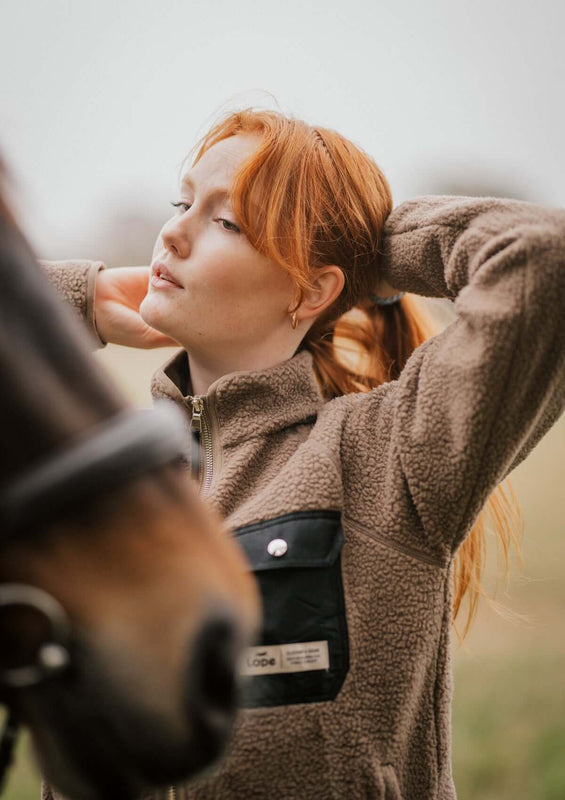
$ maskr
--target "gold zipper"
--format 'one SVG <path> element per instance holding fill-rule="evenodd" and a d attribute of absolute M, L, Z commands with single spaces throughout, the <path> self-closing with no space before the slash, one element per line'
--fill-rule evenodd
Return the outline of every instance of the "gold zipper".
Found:
<path fill-rule="evenodd" d="M 191 425 L 192 429 L 198 432 L 203 458 L 200 467 L 200 488 L 202 493 L 207 493 L 211 485 L 213 473 L 213 457 L 212 438 L 205 405 L 205 398 L 201 396 L 187 397 L 192 406 L 192 412 Z M 177 795 L 175 786 L 170 785 L 167 795 L 167 800 L 176 800 Z"/>
<path fill-rule="evenodd" d="M 200 488 L 202 493 L 205 494 L 209 491 L 212 481 L 213 471 L 213 452 L 211 432 L 205 402 L 205 398 L 201 396 L 188 397 L 192 407 L 192 416 L 191 423 L 192 429 L 198 431 L 203 457 L 200 468 Z"/>

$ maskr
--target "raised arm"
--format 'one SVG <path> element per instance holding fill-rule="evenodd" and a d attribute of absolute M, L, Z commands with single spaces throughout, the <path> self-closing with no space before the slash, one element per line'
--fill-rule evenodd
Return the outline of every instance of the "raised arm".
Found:
<path fill-rule="evenodd" d="M 86 322 L 100 348 L 108 342 L 143 349 L 177 345 L 175 341 L 148 326 L 139 315 L 139 307 L 147 292 L 150 271 L 148 267 L 123 267 L 106 270 L 101 262 L 79 261 L 51 262 L 42 261 L 42 266 L 60 294 L 79 314 Z"/>
<path fill-rule="evenodd" d="M 362 449 L 373 483 L 373 519 L 386 520 L 395 504 L 407 503 L 419 530 L 417 546 L 440 557 L 453 553 L 469 530 L 491 491 L 528 453 L 561 414 L 565 405 L 565 212 L 515 201 L 453 197 L 428 197 L 405 203 L 393 211 L 387 222 L 384 243 L 384 277 L 394 287 L 422 295 L 454 298 L 458 317 L 440 334 L 420 346 L 411 356 L 399 379 L 355 400 L 344 434 L 344 452 L 354 459 L 354 448 Z M 359 499 L 359 513 L 368 506 L 368 486 Z M 399 538 L 410 537 L 410 531 L 398 532 Z M 377 455 L 366 455 L 371 446 Z"/>

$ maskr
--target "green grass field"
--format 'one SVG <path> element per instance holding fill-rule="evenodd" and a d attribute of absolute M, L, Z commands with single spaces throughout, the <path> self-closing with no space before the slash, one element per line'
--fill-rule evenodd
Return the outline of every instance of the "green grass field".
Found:
<path fill-rule="evenodd" d="M 498 593 L 497 600 L 527 620 L 510 620 L 502 618 L 483 603 L 475 623 L 463 646 L 458 646 L 454 636 L 453 768 L 459 800 L 564 800 L 565 794 L 565 558 L 563 471 L 565 447 L 565 419 L 563 417 L 512 476 L 512 483 L 524 509 L 524 566 L 522 576 L 515 571 L 506 594 Z M 109 347 L 97 355 L 117 379 L 131 401 L 138 405 L 151 405 L 148 387 L 150 374 L 168 355 L 169 351 L 134 352 L 115 347 Z M 10 778 L 3 800 L 28 800 L 39 797 L 39 780 L 30 762 L 27 741 L 20 744 L 16 766 Z M 487 585 L 493 588 L 496 569 L 496 548 L 493 541 L 487 568 Z"/>

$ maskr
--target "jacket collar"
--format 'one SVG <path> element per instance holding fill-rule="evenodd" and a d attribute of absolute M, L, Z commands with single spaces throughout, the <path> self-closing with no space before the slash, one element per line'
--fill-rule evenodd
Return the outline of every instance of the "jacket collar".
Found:
<path fill-rule="evenodd" d="M 253 437 L 266 435 L 301 423 L 312 422 L 325 402 L 313 369 L 311 352 L 302 350 L 289 359 L 264 370 L 256 371 L 237 371 L 223 376 L 211 385 L 205 397 L 205 401 L 209 414 L 214 418 L 220 437 L 222 446 L 232 446 Z M 162 397 L 173 400 L 192 413 L 192 390 L 187 352 L 183 350 L 177 353 L 156 372 L 152 381 L 152 393 L 154 397 Z"/>

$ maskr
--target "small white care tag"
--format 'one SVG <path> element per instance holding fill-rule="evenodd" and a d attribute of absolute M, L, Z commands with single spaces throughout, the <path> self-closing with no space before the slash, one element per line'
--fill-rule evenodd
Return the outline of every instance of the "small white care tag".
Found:
<path fill-rule="evenodd" d="M 240 663 L 240 674 L 249 676 L 300 672 L 329 669 L 329 650 L 327 641 L 317 641 L 312 642 L 285 644 L 269 646 L 258 646 L 247 648 Z"/>

